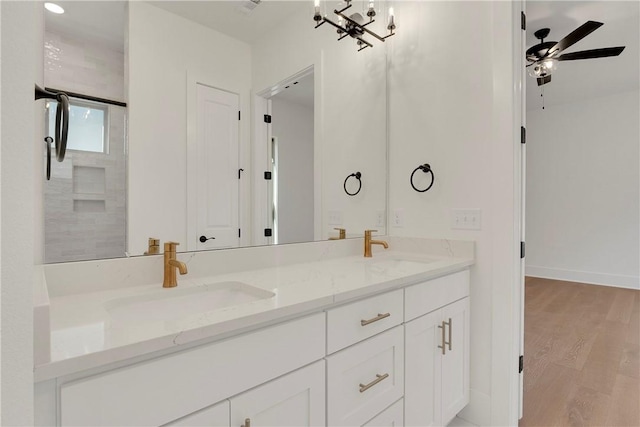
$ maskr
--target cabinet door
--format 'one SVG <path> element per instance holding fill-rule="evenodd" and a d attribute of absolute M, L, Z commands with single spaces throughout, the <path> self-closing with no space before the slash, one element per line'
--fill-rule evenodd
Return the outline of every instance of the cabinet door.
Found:
<path fill-rule="evenodd" d="M 446 352 L 442 357 L 442 421 L 445 426 L 469 403 L 469 299 L 468 297 L 442 308 L 442 319 L 450 324 L 446 324 L 446 340 L 452 344 L 446 346 Z"/>
<path fill-rule="evenodd" d="M 229 401 L 226 400 L 215 405 L 179 419 L 168 424 L 166 424 L 166 427 L 229 427 L 230 415 Z"/>
<path fill-rule="evenodd" d="M 245 421 L 249 418 L 251 427 L 278 426 L 325 426 L 325 361 L 320 361 L 262 385 L 230 399 L 231 405 L 231 426 L 238 427 L 245 425 Z"/>
<path fill-rule="evenodd" d="M 404 426 L 403 407 L 403 400 L 401 399 L 368 422 L 361 427 L 400 427 Z"/>
<path fill-rule="evenodd" d="M 441 373 L 442 351 L 438 346 L 442 344 L 442 329 L 437 326 L 442 326 L 441 310 L 439 310 L 413 320 L 405 325 L 405 341 L 406 345 L 405 368 L 405 426 L 441 426 Z"/>

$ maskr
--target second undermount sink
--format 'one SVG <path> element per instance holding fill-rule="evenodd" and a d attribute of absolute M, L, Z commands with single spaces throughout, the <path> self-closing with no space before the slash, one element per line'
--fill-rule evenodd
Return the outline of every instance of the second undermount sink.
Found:
<path fill-rule="evenodd" d="M 438 259 L 424 258 L 417 260 L 396 259 L 392 258 L 380 258 L 376 259 L 374 258 L 370 264 L 373 267 L 383 269 L 423 269 L 426 264 L 432 263 L 438 261 Z"/>
<path fill-rule="evenodd" d="M 104 306 L 112 319 L 118 321 L 138 321 L 142 322 L 172 320 L 207 312 L 240 305 L 260 300 L 268 299 L 274 296 L 273 292 L 265 290 L 238 281 L 229 281 L 208 284 L 200 286 L 168 288 L 168 289 L 161 288 L 153 292 L 115 299 L 106 302 Z"/>

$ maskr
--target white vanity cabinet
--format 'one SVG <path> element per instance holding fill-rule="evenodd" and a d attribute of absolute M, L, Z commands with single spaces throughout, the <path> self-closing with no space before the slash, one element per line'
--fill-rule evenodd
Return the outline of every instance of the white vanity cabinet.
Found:
<path fill-rule="evenodd" d="M 416 284 L 337 305 L 333 304 L 321 311 L 286 320 L 280 323 L 162 356 L 149 355 L 136 363 L 65 376 L 36 385 L 38 425 L 85 426 L 195 426 L 218 427 L 303 426 L 426 426 L 446 425 L 469 401 L 469 271 L 465 270 Z"/>
<path fill-rule="evenodd" d="M 363 427 L 400 427 L 404 426 L 404 404 L 403 399 L 401 399 L 362 426 Z"/>
<path fill-rule="evenodd" d="M 404 331 L 401 325 L 332 355 L 327 358 L 327 388 L 328 394 L 327 409 L 329 426 L 361 426 L 374 417 L 384 408 L 401 398 L 404 392 Z"/>
<path fill-rule="evenodd" d="M 213 343 L 69 382 L 62 381 L 59 389 L 60 409 L 58 424 L 66 426 L 157 426 L 169 423 L 196 412 L 321 359 L 325 356 L 326 325 L 324 312 L 308 316 Z"/>
<path fill-rule="evenodd" d="M 466 271 L 419 285 L 416 289 L 407 288 L 406 294 L 427 294 L 441 291 L 432 286 L 448 281 L 450 294 L 448 300 L 454 302 L 409 321 L 405 325 L 406 352 L 405 401 L 405 417 L 404 421 L 406 426 L 434 426 L 447 425 L 469 401 L 469 321 L 468 272 Z M 414 314 L 419 313 L 415 307 L 406 311 Z M 424 310 L 429 310 L 435 307 L 427 303 Z M 412 304 L 414 300 L 406 298 L 406 304 Z"/>
<path fill-rule="evenodd" d="M 231 409 L 231 426 L 259 427 L 264 426 L 318 427 L 325 426 L 325 361 L 319 361 L 311 365 L 260 386 L 230 399 Z"/>
<path fill-rule="evenodd" d="M 325 426 L 325 365 L 323 360 L 310 365 L 271 381 L 217 404 L 181 418 L 163 427 L 191 427 L 268 426 L 295 426 L 300 427 Z"/>
<path fill-rule="evenodd" d="M 181 418 L 173 422 L 169 423 L 162 427 L 230 427 L 230 405 L 228 400 L 226 400 L 217 404 Z"/>

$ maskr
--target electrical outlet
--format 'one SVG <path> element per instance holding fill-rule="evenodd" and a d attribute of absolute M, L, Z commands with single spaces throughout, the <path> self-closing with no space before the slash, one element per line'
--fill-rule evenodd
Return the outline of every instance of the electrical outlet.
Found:
<path fill-rule="evenodd" d="M 451 209 L 451 229 L 468 230 L 481 230 L 481 209 Z"/>
<path fill-rule="evenodd" d="M 395 227 L 403 227 L 404 225 L 404 209 L 395 209 L 393 213 L 392 224 Z"/>
<path fill-rule="evenodd" d="M 385 211 L 383 210 L 378 210 L 377 213 L 376 226 L 379 227 L 383 227 L 387 224 L 385 224 L 386 220 L 385 216 Z"/>
<path fill-rule="evenodd" d="M 328 225 L 342 225 L 343 223 L 343 218 L 342 211 L 328 211 Z"/>

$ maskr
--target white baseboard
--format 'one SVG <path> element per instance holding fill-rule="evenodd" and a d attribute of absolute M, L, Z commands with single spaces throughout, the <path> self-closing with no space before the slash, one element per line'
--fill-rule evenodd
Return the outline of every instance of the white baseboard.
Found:
<path fill-rule="evenodd" d="M 471 388 L 469 397 L 470 399 L 469 403 L 456 417 L 477 426 L 491 426 L 491 396 Z"/>
<path fill-rule="evenodd" d="M 569 270 L 526 265 L 524 275 L 534 277 L 552 279 L 575 282 L 632 289 L 640 290 L 640 276 L 617 275 L 593 272 Z"/>

